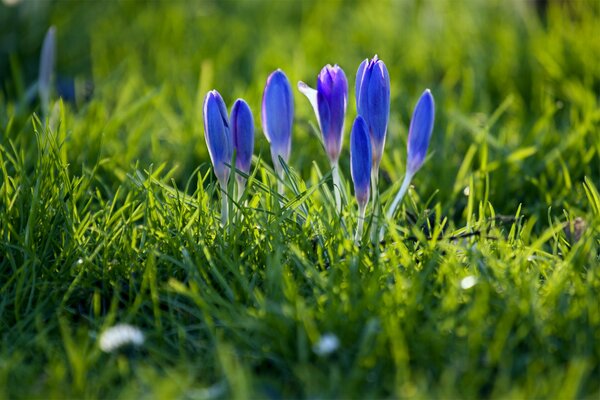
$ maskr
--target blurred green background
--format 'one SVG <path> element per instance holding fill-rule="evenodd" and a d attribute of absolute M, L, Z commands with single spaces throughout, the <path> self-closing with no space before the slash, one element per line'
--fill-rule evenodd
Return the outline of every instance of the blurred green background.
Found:
<path fill-rule="evenodd" d="M 392 83 L 391 117 L 383 164 L 384 188 L 403 177 L 408 122 L 418 95 L 429 87 L 436 98 L 437 114 L 431 149 L 432 156 L 414 181 L 424 198 L 436 191 L 443 204 L 459 203 L 446 212 L 460 212 L 463 188 L 469 184 L 469 172 L 475 172 L 475 186 L 482 187 L 486 174 L 491 182 L 490 199 L 500 213 L 513 213 L 520 202 L 532 213 L 543 215 L 550 206 L 558 207 L 576 198 L 584 175 L 599 183 L 598 96 L 600 89 L 599 1 L 548 2 L 522 1 L 178 1 L 168 2 L 122 1 L 118 2 L 24 1 L 12 6 L 0 4 L 0 46 L 1 122 L 5 127 L 12 108 L 36 79 L 39 49 L 48 26 L 57 26 L 57 76 L 94 82 L 92 101 L 79 104 L 70 122 L 68 159 L 73 169 L 109 157 L 104 167 L 108 176 L 139 161 L 141 166 L 163 163 L 178 167 L 175 178 L 184 182 L 198 165 L 208 160 L 201 121 L 201 105 L 204 94 L 213 87 L 220 91 L 229 107 L 238 96 L 246 99 L 253 109 L 257 128 L 257 153 L 270 159 L 267 144 L 260 128 L 260 101 L 266 77 L 272 70 L 282 67 L 294 87 L 299 79 L 313 85 L 321 66 L 337 62 L 346 71 L 351 89 L 346 129 L 355 115 L 354 78 L 359 62 L 376 54 L 387 63 Z M 310 134 L 314 116 L 307 100 L 295 90 L 296 116 L 291 165 L 307 177 L 313 159 L 326 171 L 327 161 L 318 141 Z M 341 170 L 348 174 L 347 133 Z M 19 128 L 8 135 L 17 136 Z"/>
<path fill-rule="evenodd" d="M 596 396 L 599 390 L 598 225 L 600 202 L 592 195 L 600 183 L 600 5 L 599 1 L 446 0 L 410 1 L 88 1 L 0 0 L 0 333 L 0 397 L 244 398 L 252 394 L 264 397 L 568 398 Z M 355 246 L 327 198 L 328 181 L 299 203 L 310 219 L 299 224 L 300 212 L 283 211 L 265 186 L 269 175 L 260 167 L 242 220 L 225 233 L 218 223 L 218 202 L 203 135 L 201 105 L 207 90 L 218 89 L 230 108 L 236 98 L 244 97 L 253 109 L 257 131 L 256 153 L 270 163 L 268 145 L 260 127 L 260 102 L 266 78 L 276 67 L 284 70 L 294 87 L 299 79 L 313 86 L 321 66 L 337 62 L 346 72 L 350 88 L 346 132 L 355 116 L 354 78 L 359 62 L 378 53 L 391 73 L 391 116 L 380 181 L 384 202 L 393 194 L 404 173 L 407 131 L 414 105 L 425 87 L 432 89 L 437 112 L 429 156 L 399 214 L 392 242 L 381 246 Z M 60 118 L 36 118 L 42 111 L 35 91 L 42 40 L 50 25 L 57 26 L 57 79 L 74 83 L 89 94 L 64 105 Z M 313 131 L 315 116 L 307 100 L 294 88 L 296 107 L 291 164 L 313 189 L 318 182 L 316 167 L 328 171 L 327 157 Z M 147 344 L 136 353 L 103 354 L 97 347 L 97 333 L 118 321 L 138 324 L 147 335 Z M 448 216 L 447 233 L 483 233 L 458 240 L 430 238 L 406 217 L 413 210 L 423 223 L 428 206 Z M 326 331 L 336 333 L 342 345 L 331 357 L 319 357 L 312 348 Z M 579 241 L 564 229 L 564 223 L 577 217 L 589 225 Z M 352 199 L 342 214 L 351 231 L 355 222 L 355 205 Z M 349 187 L 347 133 L 340 168 Z M 197 167 L 209 178 L 196 192 Z M 493 213 L 516 215 L 524 218 L 496 220 Z M 463 288 L 464 277 L 477 285 Z M 173 188 L 186 188 L 189 198 Z"/>

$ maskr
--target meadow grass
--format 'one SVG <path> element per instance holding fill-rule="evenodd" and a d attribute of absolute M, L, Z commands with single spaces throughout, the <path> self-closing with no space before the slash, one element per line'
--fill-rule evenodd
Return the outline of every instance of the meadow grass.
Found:
<path fill-rule="evenodd" d="M 0 398 L 598 398 L 600 391 L 600 51 L 600 5 L 595 1 L 552 2 L 544 9 L 522 1 L 324 2 L 30 2 L 11 8 L 0 4 L 0 309 Z M 344 190 L 342 215 L 337 214 L 327 158 L 316 133 L 314 116 L 308 101 L 295 90 L 296 116 L 284 198 L 278 196 L 268 145 L 260 128 L 260 100 L 267 75 L 281 67 L 291 80 L 313 84 L 322 65 L 337 63 L 346 71 L 351 89 L 359 62 L 377 53 L 386 62 L 391 78 L 391 116 L 380 181 L 382 203 L 391 202 L 405 172 L 407 130 L 413 106 L 424 88 L 430 88 L 436 99 L 437 115 L 428 157 L 381 244 L 356 246 L 353 237 L 357 214 L 349 173 L 348 130 L 355 115 L 353 89 L 350 94 L 344 148 L 340 162 Z M 203 138 L 201 107 L 204 94 L 216 87 L 230 107 L 238 96 L 246 99 L 254 112 L 257 129 L 256 156 L 244 197 L 219 193 Z M 24 101 L 37 73 L 38 54 L 45 31 L 53 23 L 57 28 L 57 74 L 95 82 L 93 97 L 76 105 L 56 100 L 51 117 L 42 116 L 39 103 Z M 101 333 L 118 322 L 139 326 L 146 338 L 143 346 L 104 354 L 97 344 Z M 220 198 L 229 195 L 231 224 L 220 227 Z M 335 336 L 340 344 L 329 353 L 321 350 L 320 339 Z"/>

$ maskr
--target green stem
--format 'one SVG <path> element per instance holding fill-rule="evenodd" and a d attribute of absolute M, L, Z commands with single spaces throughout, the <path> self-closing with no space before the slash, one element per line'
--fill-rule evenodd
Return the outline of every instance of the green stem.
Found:
<path fill-rule="evenodd" d="M 359 214 L 356 232 L 355 237 L 355 244 L 359 244 L 361 240 L 363 234 L 364 220 L 365 218 L 366 204 L 359 204 Z"/>
<path fill-rule="evenodd" d="M 246 183 L 246 179 L 243 177 L 238 175 L 236 178 L 237 178 L 237 194 L 238 202 L 240 201 L 243 195 L 245 189 Z"/>
<path fill-rule="evenodd" d="M 370 236 L 373 243 L 376 243 L 378 236 L 378 231 L 380 212 L 380 200 L 378 188 L 378 168 L 374 168 L 371 175 L 371 179 L 373 198 L 373 221 L 371 227 L 371 232 Z"/>
<path fill-rule="evenodd" d="M 386 221 L 391 220 L 398 206 L 407 192 L 410 185 L 411 179 L 412 181 L 413 174 L 407 173 L 404 178 L 403 182 L 400 189 L 395 197 L 386 214 Z M 380 231 L 379 240 L 382 241 L 385 231 L 385 226 L 382 226 Z"/>
<path fill-rule="evenodd" d="M 225 191 L 224 189 L 221 197 L 222 197 L 221 221 L 223 227 L 225 227 L 227 223 L 228 219 L 228 201 L 226 193 L 226 185 L 225 187 Z"/>
<path fill-rule="evenodd" d="M 335 199 L 336 209 L 338 213 L 341 213 L 342 206 L 341 199 L 341 192 L 342 188 L 340 179 L 338 163 L 334 162 L 332 165 L 332 169 L 333 187 Z"/>

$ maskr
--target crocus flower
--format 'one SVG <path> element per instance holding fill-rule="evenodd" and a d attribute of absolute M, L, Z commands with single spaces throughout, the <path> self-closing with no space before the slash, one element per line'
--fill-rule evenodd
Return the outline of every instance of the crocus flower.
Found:
<path fill-rule="evenodd" d="M 390 108 L 390 78 L 385 64 L 375 55 L 372 60 L 365 59 L 360 65 L 357 72 L 356 81 L 356 95 L 357 111 L 365 120 L 368 126 L 372 147 L 372 168 L 374 176 L 376 179 L 384 147 L 389 116 Z"/>
<path fill-rule="evenodd" d="M 279 68 L 269 76 L 264 90 L 262 104 L 262 124 L 264 133 L 271 146 L 271 153 L 275 169 L 280 177 L 282 176 L 282 168 L 279 159 L 280 156 L 287 164 L 291 148 L 291 137 L 293 121 L 294 105 L 292 91 L 290 84 L 285 74 Z M 283 190 L 280 185 L 280 192 Z"/>
<path fill-rule="evenodd" d="M 311 88 L 303 82 L 298 82 L 298 88 L 309 100 L 315 111 L 323 139 L 327 154 L 332 164 L 337 164 L 341 150 L 343 139 L 343 130 L 347 104 L 348 85 L 346 77 L 342 69 L 338 66 L 325 65 L 322 69 L 317 78 L 317 90 Z"/>
<path fill-rule="evenodd" d="M 247 103 L 243 99 L 238 99 L 233 105 L 230 116 L 230 120 L 233 146 L 236 151 L 236 168 L 244 173 L 249 174 L 254 146 L 254 123 L 252 113 Z M 241 197 L 245 183 L 245 178 L 239 174 L 237 175 L 238 187 L 238 195 Z"/>
<path fill-rule="evenodd" d="M 52 85 L 52 81 L 54 77 L 54 70 L 56 54 L 56 28 L 52 25 L 45 35 L 41 50 L 40 57 L 38 84 L 38 92 L 44 116 L 48 116 L 50 105 L 50 97 Z"/>
<path fill-rule="evenodd" d="M 397 194 L 386 215 L 388 219 L 392 218 L 396 208 L 404 196 L 415 173 L 419 170 L 422 165 L 426 155 L 434 124 L 435 107 L 433 97 L 429 89 L 426 89 L 421 96 L 416 105 L 413 113 L 409 129 L 407 148 L 407 167 L 405 177 L 401 187 Z"/>
<path fill-rule="evenodd" d="M 303 82 L 298 82 L 298 89 L 309 99 L 317 117 L 325 148 L 332 167 L 332 175 L 334 183 L 334 190 L 337 210 L 341 210 L 341 198 L 340 194 L 341 186 L 340 178 L 338 168 L 338 161 L 342 146 L 343 140 L 344 119 L 346 113 L 348 86 L 346 77 L 342 69 L 338 66 L 325 65 L 322 69 L 317 78 L 317 90 L 311 88 Z"/>
<path fill-rule="evenodd" d="M 421 96 L 414 110 L 410 125 L 407 146 L 407 174 L 414 175 L 421 167 L 425 158 L 433 129 L 435 109 L 433 97 L 429 89 L 426 89 Z"/>
<path fill-rule="evenodd" d="M 232 142 L 227 112 L 225 104 L 221 96 L 216 90 L 212 90 L 206 95 L 204 103 L 204 121 L 205 137 L 208 149 L 215 173 L 223 190 L 227 191 L 227 185 L 230 172 L 229 167 L 225 164 L 231 162 L 232 154 Z"/>
<path fill-rule="evenodd" d="M 368 132 L 368 127 L 364 119 L 359 115 L 355 120 L 352 128 L 351 135 L 350 151 L 351 157 L 351 173 L 355 191 L 355 196 L 357 200 L 359 211 L 359 217 L 355 240 L 358 243 L 362 235 L 363 226 L 366 207 L 369 200 L 370 192 L 372 156 L 372 152 L 371 143 Z"/>
<path fill-rule="evenodd" d="M 226 106 L 221 96 L 216 90 L 212 90 L 206 95 L 204 103 L 204 120 L 205 138 L 214 170 L 222 190 L 226 193 L 230 172 L 230 167 L 225 164 L 231 162 L 233 147 Z M 222 208 L 221 212 L 222 226 L 226 225 L 228 218 L 228 205 L 227 196 L 222 195 Z"/>

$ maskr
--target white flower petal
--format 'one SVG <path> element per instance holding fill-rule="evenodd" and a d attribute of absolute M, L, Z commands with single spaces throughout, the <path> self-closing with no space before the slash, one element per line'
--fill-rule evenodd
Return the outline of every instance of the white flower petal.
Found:
<path fill-rule="evenodd" d="M 318 109 L 317 90 L 313 89 L 303 82 L 299 81 L 297 86 L 299 91 L 307 97 L 313 108 L 319 125 L 319 129 L 321 129 L 320 122 L 319 113 Z"/>

